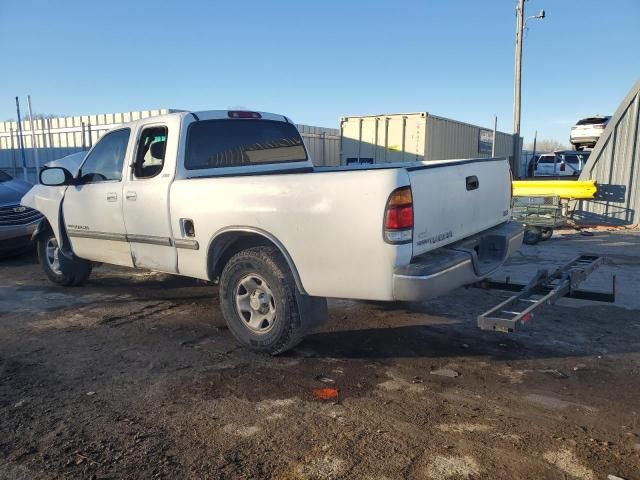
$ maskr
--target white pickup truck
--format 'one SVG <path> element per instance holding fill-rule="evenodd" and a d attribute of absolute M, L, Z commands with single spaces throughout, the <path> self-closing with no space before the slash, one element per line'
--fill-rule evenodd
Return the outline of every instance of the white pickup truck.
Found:
<path fill-rule="evenodd" d="M 309 329 L 327 318 L 326 297 L 395 301 L 419 301 L 433 298 L 488 276 L 522 243 L 522 226 L 511 221 L 511 177 L 506 158 L 376 165 L 366 167 L 314 169 L 298 130 L 287 117 L 270 113 L 238 111 L 175 112 L 122 125 L 105 134 L 87 154 L 76 175 L 61 167 L 44 168 L 40 175 L 41 182 L 23 198 L 22 204 L 39 210 L 45 216 L 36 231 L 39 259 L 49 279 L 60 285 L 79 285 L 89 277 L 93 263 L 105 263 L 183 275 L 218 283 L 221 309 L 232 333 L 244 346 L 276 354 L 294 346 Z"/>

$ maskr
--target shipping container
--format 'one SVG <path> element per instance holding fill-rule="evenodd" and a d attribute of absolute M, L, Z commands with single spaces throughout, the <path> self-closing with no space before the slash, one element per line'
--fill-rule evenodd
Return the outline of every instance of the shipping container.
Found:
<path fill-rule="evenodd" d="M 415 113 L 341 117 L 340 126 L 341 143 L 340 148 L 341 165 L 357 164 L 419 161 L 491 157 L 493 142 L 493 130 L 433 115 L 426 112 Z M 511 158 L 513 151 L 512 135 L 496 131 L 496 147 L 495 156 Z"/>

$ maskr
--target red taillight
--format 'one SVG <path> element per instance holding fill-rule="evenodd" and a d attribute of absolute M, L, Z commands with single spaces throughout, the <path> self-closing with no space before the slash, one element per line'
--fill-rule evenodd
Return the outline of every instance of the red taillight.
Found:
<path fill-rule="evenodd" d="M 411 228 L 413 227 L 413 209 L 412 205 L 406 205 L 408 206 L 393 207 L 387 208 L 385 223 L 385 228 L 389 230 L 395 230 Z"/>
<path fill-rule="evenodd" d="M 388 200 L 384 217 L 384 230 L 385 240 L 390 243 L 408 243 L 412 241 L 413 225 L 413 203 L 411 187 L 403 187 L 393 191 Z"/>
<path fill-rule="evenodd" d="M 593 126 L 593 128 L 602 129 L 606 128 L 606 124 L 597 124 Z"/>
<path fill-rule="evenodd" d="M 260 113 L 256 112 L 246 111 L 228 111 L 228 117 L 231 118 L 238 119 L 242 118 L 245 119 L 249 118 L 250 119 L 258 119 L 262 118 Z"/>

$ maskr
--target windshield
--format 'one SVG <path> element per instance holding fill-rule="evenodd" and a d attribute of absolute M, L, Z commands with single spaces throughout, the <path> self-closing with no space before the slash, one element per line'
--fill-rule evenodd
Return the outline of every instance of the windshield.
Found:
<path fill-rule="evenodd" d="M 190 170 L 223 167 L 303 161 L 307 160 L 307 154 L 301 137 L 294 125 L 285 122 L 265 120 L 210 120 L 195 122 L 189 126 L 187 144 L 185 167 Z"/>
<path fill-rule="evenodd" d="M 3 182 L 8 181 L 13 179 L 10 175 L 1 170 L 0 171 L 0 182 Z"/>

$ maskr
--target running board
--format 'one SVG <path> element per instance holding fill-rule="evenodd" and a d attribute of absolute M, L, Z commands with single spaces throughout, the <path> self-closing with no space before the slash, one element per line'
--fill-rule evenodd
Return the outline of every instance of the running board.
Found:
<path fill-rule="evenodd" d="M 489 280 L 478 283 L 480 287 L 520 292 L 484 313 L 478 316 L 477 321 L 480 329 L 498 331 L 507 333 L 515 331 L 516 327 L 519 323 L 525 325 L 532 317 L 532 311 L 545 304 L 553 304 L 560 298 L 572 298 L 605 302 L 615 303 L 615 275 L 613 281 L 611 293 L 576 289 L 578 285 L 586 279 L 603 261 L 602 257 L 591 255 L 581 255 L 550 273 L 546 270 L 539 270 L 531 281 L 526 285 L 509 282 L 509 278 L 503 283 Z"/>

